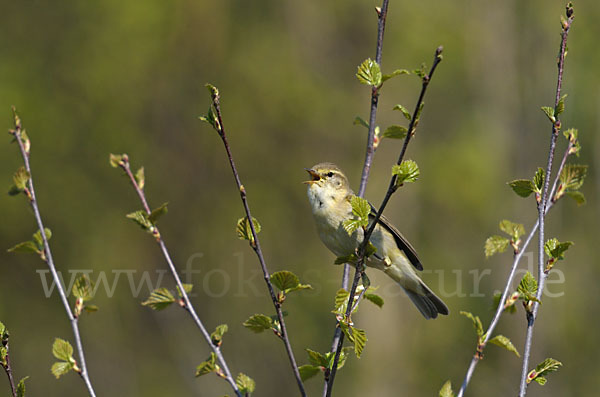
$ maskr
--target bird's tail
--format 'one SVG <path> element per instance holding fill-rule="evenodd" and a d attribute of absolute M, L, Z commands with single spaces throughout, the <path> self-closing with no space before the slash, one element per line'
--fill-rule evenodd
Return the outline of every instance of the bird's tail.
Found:
<path fill-rule="evenodd" d="M 414 304 L 426 319 L 436 318 L 438 314 L 449 315 L 449 310 L 445 303 L 437 296 L 430 289 L 417 275 L 412 268 L 408 271 L 404 271 L 395 263 L 383 270 L 384 272 L 400 285 Z"/>

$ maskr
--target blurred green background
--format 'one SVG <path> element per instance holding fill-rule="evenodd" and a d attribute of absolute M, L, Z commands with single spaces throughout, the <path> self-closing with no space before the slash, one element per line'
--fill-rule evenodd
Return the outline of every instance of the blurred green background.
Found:
<path fill-rule="evenodd" d="M 291 296 L 286 302 L 288 328 L 299 364 L 308 363 L 303 348 L 325 351 L 330 345 L 334 322 L 330 311 L 335 291 L 339 288 L 341 269 L 316 235 L 305 193 L 303 168 L 322 161 L 334 161 L 346 171 L 356 189 L 364 157 L 365 129 L 351 124 L 356 115 L 367 118 L 370 90 L 355 79 L 356 65 L 374 55 L 377 1 L 124 1 L 91 2 L 2 1 L 0 31 L 0 127 L 11 128 L 10 105 L 16 105 L 32 141 L 32 172 L 43 217 L 54 234 L 51 244 L 58 268 L 69 278 L 68 270 L 93 269 L 92 280 L 104 274 L 113 295 L 101 287 L 95 300 L 101 311 L 82 318 L 81 327 L 91 377 L 99 396 L 221 395 L 231 393 L 226 383 L 212 375 L 195 380 L 194 369 L 210 352 L 186 314 L 175 307 L 160 313 L 141 306 L 149 287 L 132 294 L 128 274 L 137 289 L 144 275 L 155 284 L 166 266 L 154 241 L 123 215 L 141 207 L 126 179 L 108 164 L 108 153 L 128 153 L 134 166 L 145 165 L 150 206 L 169 201 L 169 213 L 161 222 L 161 231 L 179 268 L 193 268 L 197 310 L 209 328 L 229 323 L 223 350 L 233 372 L 245 372 L 257 381 L 256 396 L 298 395 L 281 343 L 269 334 L 254 335 L 240 324 L 255 311 L 271 314 L 272 308 L 253 251 L 235 236 L 235 223 L 244 213 L 218 135 L 196 117 L 208 109 L 207 81 L 220 87 L 226 128 L 254 214 L 262 223 L 261 241 L 271 271 L 290 269 L 316 290 Z M 444 44 L 444 59 L 431 84 L 419 129 L 407 152 L 421 167 L 421 180 L 396 194 L 385 213 L 415 245 L 425 266 L 424 280 L 449 303 L 451 316 L 427 322 L 384 275 L 369 273 L 387 302 L 381 310 L 366 302 L 354 321 L 367 331 L 369 342 L 361 359 L 350 358 L 336 380 L 335 395 L 433 396 L 447 378 L 460 385 L 476 343 L 471 323 L 457 312 L 471 310 L 490 323 L 492 292 L 503 287 L 511 256 L 507 253 L 485 261 L 482 244 L 504 218 L 522 222 L 529 229 L 537 217 L 533 200 L 519 199 L 504 182 L 531 176 L 547 157 L 550 127 L 539 106 L 553 104 L 562 1 L 391 1 L 382 61 L 384 72 L 399 68 L 415 69 L 424 61 L 430 65 L 436 46 Z M 589 396 L 600 388 L 596 365 L 600 347 L 590 339 L 599 332 L 596 256 L 598 207 L 597 163 L 600 141 L 595 133 L 600 123 L 600 54 L 598 47 L 600 8 L 595 0 L 577 0 L 563 87 L 568 96 L 562 125 L 579 128 L 583 148 L 580 162 L 591 165 L 584 189 L 589 203 L 579 209 L 567 198 L 548 216 L 547 235 L 576 242 L 547 287 L 562 298 L 546 298 L 536 328 L 531 366 L 551 355 L 566 365 L 543 387 L 533 383 L 528 396 Z M 45 265 L 32 255 L 9 255 L 5 249 L 30 237 L 35 230 L 34 218 L 24 199 L 0 194 L 0 319 L 9 327 L 15 377 L 28 376 L 29 396 L 84 396 L 84 384 L 72 373 L 56 381 L 50 373 L 52 340 L 58 336 L 72 341 L 72 332 L 57 294 L 46 299 L 41 281 Z M 490 345 L 473 378 L 468 395 L 504 396 L 517 394 L 521 360 L 501 349 Z M 415 76 L 401 76 L 385 84 L 377 120 L 382 127 L 404 121 L 400 113 L 390 110 L 398 102 L 412 110 L 421 84 Z M 366 196 L 377 205 L 382 200 L 401 142 L 384 140 L 376 155 Z M 0 148 L 0 167 L 6 191 L 21 161 L 7 134 Z M 498 328 L 522 351 L 526 322 L 521 308 L 516 315 L 503 317 Z M 310 395 L 319 395 L 323 382 L 314 378 L 306 383 Z M 2 374 L 0 388 L 6 396 L 9 385 Z M 522 266 L 533 266 L 534 250 Z M 174 287 L 165 274 L 161 286 Z"/>

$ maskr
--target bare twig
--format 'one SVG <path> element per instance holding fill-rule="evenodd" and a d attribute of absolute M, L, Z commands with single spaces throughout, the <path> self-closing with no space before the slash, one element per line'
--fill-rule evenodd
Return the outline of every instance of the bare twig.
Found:
<path fill-rule="evenodd" d="M 365 251 L 371 236 L 377 224 L 391 197 L 399 187 L 396 185 L 397 175 L 393 175 L 390 181 L 388 189 L 376 215 L 365 234 L 362 242 L 358 249 L 358 259 L 345 315 L 346 319 L 350 317 L 351 311 L 354 306 L 354 298 L 358 284 L 364 273 Z M 397 161 L 398 165 L 402 163 L 410 140 L 414 134 L 418 124 L 425 94 L 430 81 L 438 65 L 441 61 L 443 48 L 441 46 L 436 49 L 434 60 L 429 73 L 422 78 L 422 88 L 410 121 L 407 134 L 400 154 Z M 344 334 L 342 332 L 337 345 L 334 360 L 328 382 L 327 396 L 331 396 L 331 391 L 337 370 L 337 366 L 341 352 L 344 338 Z"/>
<path fill-rule="evenodd" d="M 528 320 L 523 360 L 519 396 L 525 397 L 527 388 L 527 377 L 529 370 L 529 362 L 533 337 L 533 330 L 539 307 L 539 301 L 542 296 L 547 275 L 544 271 L 545 264 L 544 261 L 544 237 L 546 207 L 549 201 L 548 196 L 549 185 L 557 140 L 561 126 L 557 113 L 552 124 L 552 132 L 544 183 L 541 197 L 538 201 L 539 242 L 538 253 L 538 287 L 537 296 L 538 302 L 534 303 L 532 311 L 527 313 L 527 321 Z M 569 3 L 566 8 L 566 13 L 567 19 L 563 22 L 559 55 L 557 64 L 558 70 L 557 84 L 555 98 L 554 109 L 557 109 L 561 98 L 562 81 L 567 40 L 569 31 L 574 18 L 572 5 Z"/>
<path fill-rule="evenodd" d="M 209 88 L 218 123 L 216 129 L 224 145 L 236 184 L 238 188 L 251 231 L 252 239 L 250 244 L 257 256 L 260 263 L 264 279 L 274 306 L 281 329 L 280 337 L 283 342 L 301 395 L 305 397 L 306 393 L 294 355 L 289 338 L 281 307 L 281 303 L 277 297 L 270 279 L 270 275 L 261 248 L 259 239 L 256 232 L 256 227 L 253 220 L 249 206 L 245 187 L 242 185 L 240 177 L 234 161 L 224 128 L 220 106 L 220 97 L 217 89 L 209 85 Z"/>
<path fill-rule="evenodd" d="M 70 307 L 66 292 L 61 282 L 55 267 L 52 255 L 39 209 L 35 193 L 29 158 L 30 157 L 29 148 L 29 138 L 23 139 L 20 119 L 13 108 L 15 120 L 15 129 L 9 131 L 13 135 L 19 147 L 26 170 L 29 175 L 25 192 L 33 211 L 42 240 L 44 249 L 44 253 L 43 257 L 51 273 L 72 328 L 79 359 L 78 364 L 79 369 L 78 373 L 84 381 L 90 396 L 95 397 L 95 393 L 90 380 L 87 369 L 82 342 L 79 332 L 78 321 L 78 317 L 74 315 Z"/>
<path fill-rule="evenodd" d="M 217 374 L 228 382 L 238 397 L 243 397 L 231 373 L 219 346 L 215 345 L 212 341 L 209 333 L 201 320 L 197 314 L 195 309 L 191 302 L 165 244 L 162 236 L 159 231 L 158 227 L 154 225 L 151 231 L 156 240 L 167 263 L 172 276 L 177 284 L 180 293 L 184 302 L 183 308 L 189 313 L 194 322 L 201 332 L 206 342 L 215 354 L 224 373 L 219 371 Z M 125 172 L 138 196 L 147 215 L 151 215 L 151 210 L 149 206 L 143 189 L 139 184 L 131 170 L 128 155 L 122 155 L 118 164 Z"/>
<path fill-rule="evenodd" d="M 5 347 L 7 352 L 6 355 L 5 359 L 6 361 L 6 365 L 2 364 L 2 366 L 4 369 L 6 373 L 10 383 L 11 391 L 13 397 L 17 397 L 16 388 L 15 386 L 13 377 L 11 364 L 8 344 Z"/>

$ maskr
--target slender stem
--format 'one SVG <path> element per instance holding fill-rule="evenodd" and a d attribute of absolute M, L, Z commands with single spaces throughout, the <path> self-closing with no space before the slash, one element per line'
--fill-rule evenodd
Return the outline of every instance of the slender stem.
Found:
<path fill-rule="evenodd" d="M 350 293 L 345 317 L 349 319 L 354 303 L 354 298 L 358 284 L 364 272 L 365 254 L 365 250 L 368 244 L 370 238 L 379 220 L 389 201 L 390 197 L 394 194 L 398 187 L 396 184 L 397 176 L 393 175 L 383 201 L 375 217 L 364 235 L 363 240 L 358 249 L 358 261 L 356 268 Z M 438 65 L 442 59 L 441 53 L 443 49 L 440 45 L 436 50 L 433 64 L 428 74 L 422 78 L 422 88 L 409 124 L 408 130 L 397 164 L 401 164 L 404 158 L 408 144 L 415 131 L 418 124 L 425 94 L 430 81 Z M 328 384 L 328 388 L 326 396 L 330 396 L 337 370 L 337 366 L 342 348 L 344 337 L 342 332 L 338 342 L 331 371 L 329 375 Z"/>
<path fill-rule="evenodd" d="M 216 373 L 220 376 L 224 378 L 231 386 L 238 397 L 242 397 L 242 393 L 240 392 L 227 364 L 219 346 L 213 344 L 209 333 L 201 320 L 195 310 L 184 287 L 179 275 L 157 226 L 153 226 L 152 233 L 155 238 L 168 265 L 170 271 L 178 287 L 184 303 L 183 307 L 191 316 L 196 325 L 201 332 L 205 340 L 215 354 L 224 373 Z M 130 166 L 128 156 L 124 155 L 118 165 L 124 170 L 140 199 L 142 203 L 144 211 L 149 215 L 151 211 L 143 190 L 139 185 L 132 172 Z"/>
<path fill-rule="evenodd" d="M 15 129 L 10 131 L 19 146 L 25 167 L 30 176 L 27 183 L 26 194 L 32 207 L 39 231 L 43 242 L 45 261 L 53 277 L 54 282 L 58 291 L 66 313 L 71 325 L 76 344 L 79 359 L 78 366 L 81 370 L 79 373 L 87 388 L 90 396 L 95 397 L 95 393 L 88 375 L 84 352 L 78 326 L 78 318 L 73 314 L 68 301 L 67 295 L 56 270 L 47 237 L 44 231 L 45 229 L 39 209 L 35 193 L 29 158 L 29 151 L 25 146 L 22 138 L 20 121 L 15 123 Z M 17 119 L 16 112 L 14 117 Z"/>
<path fill-rule="evenodd" d="M 302 380 L 289 338 L 281 307 L 281 303 L 276 294 L 270 279 L 270 275 L 264 258 L 259 239 L 256 232 L 256 227 L 253 220 L 247 197 L 246 191 L 241 182 L 237 168 L 235 164 L 225 131 L 222 118 L 220 106 L 220 98 L 216 88 L 211 94 L 218 122 L 218 126 L 217 131 L 223 142 L 236 184 L 237 185 L 247 218 L 250 226 L 252 237 L 250 244 L 258 258 L 269 293 L 274 306 L 281 329 L 280 336 L 283 342 L 301 395 L 306 396 L 304 385 Z"/>
<path fill-rule="evenodd" d="M 545 266 L 544 246 L 545 240 L 544 241 L 546 207 L 550 201 L 548 195 L 551 174 L 557 139 L 560 131 L 561 124 L 556 113 L 556 119 L 552 124 L 552 133 L 543 189 L 538 205 L 539 238 L 538 243 L 538 287 L 537 296 L 538 302 L 534 302 L 532 311 L 527 313 L 527 328 L 523 359 L 519 396 L 525 397 L 528 383 L 527 378 L 529 370 L 529 362 L 533 337 L 533 331 L 535 322 L 539 308 L 539 302 L 543 294 L 547 275 L 544 270 Z M 561 97 L 562 82 L 567 39 L 570 28 L 573 21 L 573 9 L 569 3 L 566 9 L 567 19 L 563 25 L 558 62 L 558 73 L 554 107 L 557 110 Z"/>
<path fill-rule="evenodd" d="M 379 91 L 377 87 L 372 87 L 371 94 L 369 124 L 367 139 L 365 158 L 358 193 L 358 197 L 364 197 L 375 150 L 374 144 L 376 117 L 378 105 Z M 376 46 L 376 52 L 375 59 L 377 64 L 381 65 L 383 39 L 388 9 L 389 0 L 383 0 L 381 8 L 377 9 L 378 21 L 378 28 Z M 343 268 L 342 283 L 342 288 L 347 290 L 349 282 L 350 264 L 345 264 Z M 331 348 L 332 353 L 336 349 L 343 335 L 340 328 L 336 326 Z M 328 389 L 329 383 L 327 378 L 324 383 L 323 396 L 328 395 Z"/>
<path fill-rule="evenodd" d="M 13 397 L 17 397 L 16 390 L 13 377 L 11 364 L 10 359 L 10 355 L 8 351 L 9 349 L 8 342 L 6 346 L 5 346 L 7 351 L 5 361 L 6 359 L 6 366 L 2 365 L 3 369 L 4 368 L 10 383 L 11 391 Z"/>

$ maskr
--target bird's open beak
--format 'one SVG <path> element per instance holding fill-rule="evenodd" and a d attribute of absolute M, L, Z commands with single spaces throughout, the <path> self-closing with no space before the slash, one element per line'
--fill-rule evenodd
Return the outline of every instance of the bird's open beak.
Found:
<path fill-rule="evenodd" d="M 320 180 L 321 178 L 319 174 L 314 170 L 305 168 L 305 169 L 309 174 L 312 178 L 312 180 L 306 181 L 302 182 L 306 184 L 311 184 Z"/>

